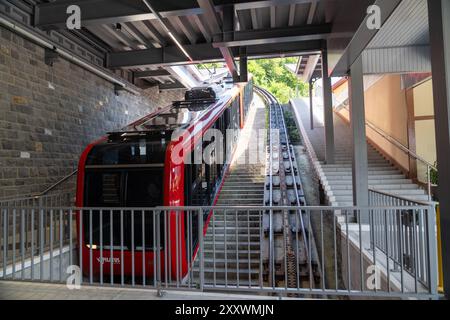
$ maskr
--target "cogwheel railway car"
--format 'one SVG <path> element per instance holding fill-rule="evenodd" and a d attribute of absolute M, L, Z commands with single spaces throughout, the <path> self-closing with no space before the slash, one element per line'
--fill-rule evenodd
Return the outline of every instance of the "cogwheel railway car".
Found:
<path fill-rule="evenodd" d="M 234 151 L 239 130 L 243 126 L 252 96 L 252 83 L 233 85 L 219 93 L 208 89 L 201 92 L 185 94 L 188 100 L 174 103 L 129 125 L 119 132 L 114 132 L 89 145 L 82 154 L 79 163 L 76 200 L 77 207 L 84 208 L 77 218 L 77 228 L 81 242 L 81 264 L 84 275 L 136 275 L 153 276 L 155 261 L 159 261 L 172 277 L 184 277 L 197 249 L 198 232 L 188 230 L 187 215 L 173 212 L 166 217 L 170 222 L 160 224 L 159 237 L 168 240 L 159 242 L 158 256 L 154 250 L 153 213 L 132 209 L 165 206 L 210 206 L 215 204 L 227 169 L 227 165 Z M 183 159 L 192 159 L 197 148 L 207 147 L 202 138 L 209 129 L 219 129 L 225 137 L 227 129 L 235 129 L 232 139 L 223 139 L 221 149 L 226 151 L 222 163 L 207 164 L 203 161 L 197 164 L 193 161 L 176 161 L 176 155 L 182 150 Z M 210 212 L 205 212 L 203 216 L 205 233 L 210 219 Z M 188 236 L 194 245 L 190 250 L 186 243 Z M 180 130 L 184 130 L 182 135 L 176 135 Z"/>

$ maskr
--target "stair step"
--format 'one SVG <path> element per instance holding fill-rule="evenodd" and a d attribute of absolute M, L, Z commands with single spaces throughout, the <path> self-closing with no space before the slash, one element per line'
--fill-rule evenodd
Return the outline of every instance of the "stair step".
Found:
<path fill-rule="evenodd" d="M 398 170 L 393 169 L 391 170 L 385 170 L 375 171 L 369 170 L 369 176 L 381 176 L 392 175 L 396 175 L 405 176 Z M 347 171 L 340 171 L 324 172 L 325 175 L 331 179 L 332 178 L 336 176 L 347 176 L 351 177 L 353 171 L 349 170 Z"/>
<path fill-rule="evenodd" d="M 378 188 L 377 190 L 381 191 L 382 192 L 386 192 L 395 195 L 422 195 L 426 192 L 425 191 L 421 189 L 409 189 L 411 190 L 406 189 L 402 190 L 395 189 L 385 190 L 387 191 Z M 352 189 L 349 189 L 345 190 L 335 190 L 331 191 L 332 195 L 335 196 L 353 195 L 353 193 Z"/>
<path fill-rule="evenodd" d="M 405 176 L 401 174 L 394 174 L 392 175 L 369 175 L 369 182 L 370 184 L 370 180 L 380 181 L 385 180 L 391 180 L 404 178 Z M 349 180 L 351 181 L 352 180 L 352 176 L 350 175 L 341 175 L 339 176 L 327 176 L 327 180 L 330 181 Z"/>
<path fill-rule="evenodd" d="M 204 261 L 206 263 L 214 263 L 214 262 L 218 264 L 227 262 L 228 263 L 232 263 L 236 264 L 238 259 L 234 258 L 235 259 L 231 258 L 232 259 L 227 258 L 226 260 L 223 258 L 215 258 L 217 259 L 209 258 L 205 258 Z M 239 258 L 239 264 L 248 264 L 249 261 L 247 256 L 247 259 L 244 258 L 244 259 Z M 260 263 L 260 260 L 258 259 L 252 259 L 251 257 L 250 262 L 251 263 Z"/>

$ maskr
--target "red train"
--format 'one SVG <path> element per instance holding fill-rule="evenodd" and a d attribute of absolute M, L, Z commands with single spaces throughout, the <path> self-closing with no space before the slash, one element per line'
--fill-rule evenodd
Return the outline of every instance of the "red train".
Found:
<path fill-rule="evenodd" d="M 153 276 L 156 258 L 153 229 L 153 213 L 138 211 L 111 210 L 113 208 L 147 208 L 161 206 L 209 206 L 215 204 L 238 136 L 222 140 L 225 162 L 209 164 L 204 162 L 197 164 L 193 161 L 184 161 L 194 157 L 195 150 L 201 147 L 205 148 L 203 137 L 210 128 L 219 130 L 225 135 L 227 128 L 238 132 L 243 126 L 253 93 L 252 82 L 245 83 L 232 85 L 213 101 L 186 100 L 176 103 L 136 121 L 119 132 L 111 133 L 88 146 L 81 155 L 78 168 L 76 206 L 82 208 L 95 208 L 78 215 L 77 228 L 81 242 L 81 263 L 84 275 L 115 275 Z M 171 211 L 164 219 L 170 220 L 160 224 L 160 261 L 164 275 L 174 278 L 184 277 L 188 270 L 188 265 L 195 255 L 198 235 L 194 230 L 188 232 L 187 215 Z M 173 139 L 172 134 L 180 129 L 185 129 L 182 138 Z M 208 212 L 203 214 L 205 234 L 210 216 Z M 195 217 L 190 216 L 191 229 L 196 229 Z M 181 149 L 185 160 L 180 162 L 176 156 Z M 187 246 L 188 237 L 192 247 Z"/>

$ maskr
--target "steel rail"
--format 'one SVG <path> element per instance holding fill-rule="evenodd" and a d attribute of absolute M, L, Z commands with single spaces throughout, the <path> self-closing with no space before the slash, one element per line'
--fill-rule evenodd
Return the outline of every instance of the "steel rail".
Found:
<path fill-rule="evenodd" d="M 281 106 L 275 97 L 268 91 L 259 87 L 254 87 L 267 101 L 269 108 L 269 141 L 270 147 L 269 160 L 270 164 L 269 179 L 269 188 L 270 192 L 269 196 L 270 206 L 273 206 L 273 201 L 272 197 L 273 189 L 272 165 L 273 151 L 271 135 L 272 123 L 272 108 L 278 108 L 274 111 L 280 114 L 281 121 L 277 121 L 283 132 L 285 139 L 291 172 L 296 200 L 297 207 L 301 207 L 300 197 L 299 199 L 296 177 L 292 160 L 292 156 L 288 134 L 282 111 Z M 269 269 L 272 281 L 274 281 L 272 277 L 274 273 L 274 266 L 271 264 L 274 263 L 274 255 L 273 226 L 272 210 L 270 210 L 269 217 L 269 259 L 270 269 Z M 299 218 L 303 241 L 305 248 L 306 258 L 308 262 L 310 255 L 308 243 L 306 236 L 306 231 L 301 208 L 300 210 L 296 210 Z"/>

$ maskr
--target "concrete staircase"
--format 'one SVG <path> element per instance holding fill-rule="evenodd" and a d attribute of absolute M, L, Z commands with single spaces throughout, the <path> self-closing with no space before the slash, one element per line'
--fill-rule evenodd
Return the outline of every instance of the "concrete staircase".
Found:
<path fill-rule="evenodd" d="M 261 247 L 260 240 L 261 234 L 262 212 L 255 210 L 230 211 L 222 210 L 216 210 L 208 228 L 204 241 L 205 255 L 204 265 L 205 269 L 205 282 L 220 285 L 255 285 L 259 284 Z M 264 199 L 264 175 L 260 165 L 237 165 L 232 167 L 220 193 L 216 206 L 262 206 Z"/>
<path fill-rule="evenodd" d="M 260 271 L 261 257 L 261 244 L 262 212 L 255 210 L 230 211 L 215 209 L 204 239 L 204 276 L 205 284 L 239 286 L 258 285 L 262 276 Z M 253 103 L 249 111 L 245 126 L 240 135 L 238 145 L 227 176 L 220 192 L 216 206 L 263 206 L 264 198 L 265 168 L 263 163 L 249 164 L 249 145 L 256 130 L 265 129 L 265 104 L 256 94 Z M 194 266 L 194 271 L 198 272 L 198 258 Z"/>
<path fill-rule="evenodd" d="M 336 162 L 332 165 L 327 165 L 324 161 L 325 141 L 323 124 L 317 125 L 312 131 L 310 124 L 309 105 L 303 100 L 297 99 L 293 101 L 294 103 L 294 109 L 298 122 L 301 127 L 302 134 L 305 144 L 308 149 L 330 205 L 337 206 L 349 206 L 353 205 L 352 189 L 352 156 L 351 133 L 349 125 L 337 115 L 334 116 Z M 425 190 L 408 178 L 386 158 L 371 145 L 368 143 L 369 188 L 417 201 L 428 201 L 428 197 Z M 318 114 L 321 114 L 322 110 L 317 110 Z"/>
<path fill-rule="evenodd" d="M 404 174 L 386 159 L 372 146 L 368 144 L 369 180 L 369 188 L 417 201 L 427 201 L 428 197 L 425 191 L 411 180 L 406 178 Z M 352 187 L 352 170 L 351 147 L 349 148 L 341 145 L 336 155 L 336 163 L 333 165 L 328 165 L 320 161 L 321 166 L 317 169 L 329 201 L 331 205 L 344 206 L 350 206 L 353 204 Z"/>

